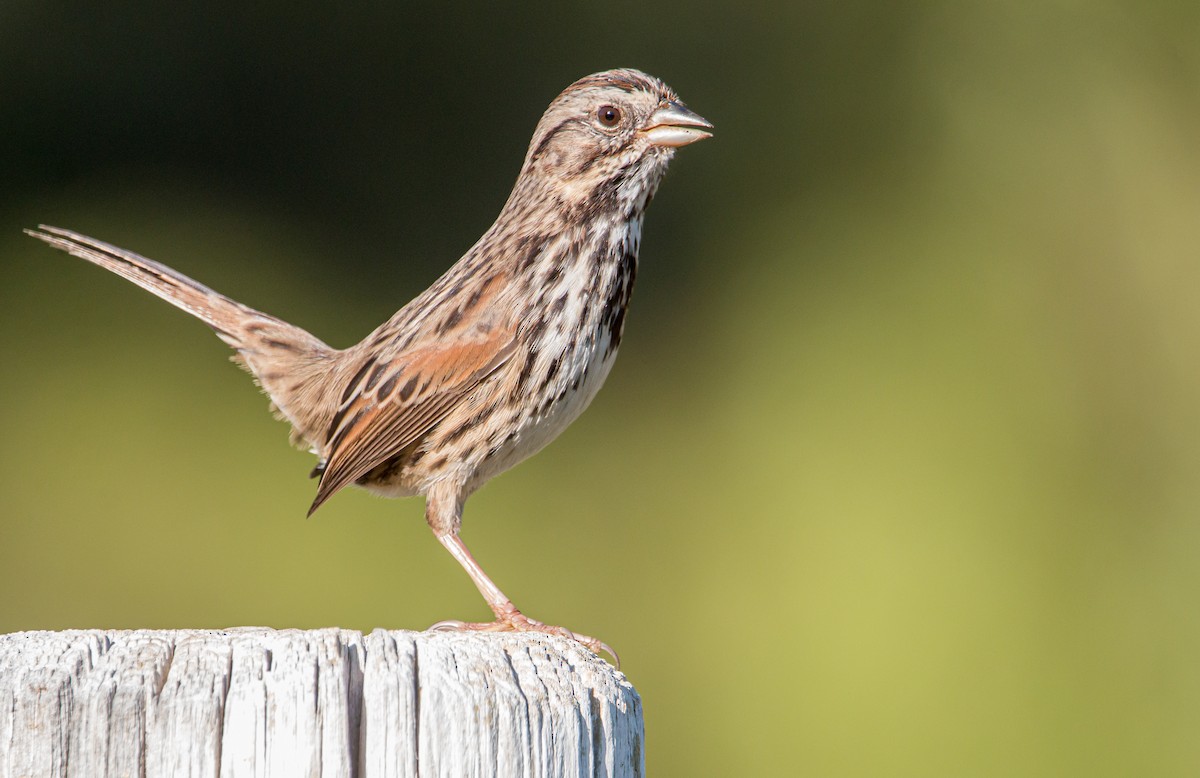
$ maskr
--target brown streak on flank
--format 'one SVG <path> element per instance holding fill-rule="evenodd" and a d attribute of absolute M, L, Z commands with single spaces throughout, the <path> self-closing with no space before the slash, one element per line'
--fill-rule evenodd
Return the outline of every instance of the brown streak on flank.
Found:
<path fill-rule="evenodd" d="M 537 356 L 537 353 L 530 353 L 527 357 L 518 376 L 516 392 L 523 393 L 527 383 L 531 376 Z"/>
<path fill-rule="evenodd" d="M 561 366 L 561 358 L 555 358 L 550 364 L 538 388 L 539 393 L 543 392 L 555 378 Z"/>
<path fill-rule="evenodd" d="M 545 317 L 540 318 L 531 326 L 526 334 L 527 339 L 531 342 L 538 340 L 548 324 L 548 321 Z"/>
<path fill-rule="evenodd" d="M 441 443 L 453 443 L 462 437 L 478 423 L 478 419 L 474 417 L 462 423 L 450 432 L 442 439 Z"/>
<path fill-rule="evenodd" d="M 298 353 L 299 349 L 294 344 L 272 339 L 268 339 L 264 341 L 267 346 L 275 349 L 287 351 L 293 353 Z"/>

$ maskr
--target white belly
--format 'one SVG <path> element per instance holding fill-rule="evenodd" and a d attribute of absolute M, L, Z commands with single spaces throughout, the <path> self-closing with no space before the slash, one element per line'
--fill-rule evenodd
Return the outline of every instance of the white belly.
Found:
<path fill-rule="evenodd" d="M 530 411 L 519 426 L 515 436 L 479 466 L 469 488 L 471 492 L 488 479 L 505 471 L 538 452 L 561 434 L 588 406 L 601 388 L 615 361 L 616 350 L 608 350 L 608 332 L 597 335 L 594 346 L 575 355 L 561 370 L 560 377 L 552 383 L 553 392 L 548 392 L 549 396 L 559 398 Z M 578 377 L 577 388 L 573 388 Z"/>

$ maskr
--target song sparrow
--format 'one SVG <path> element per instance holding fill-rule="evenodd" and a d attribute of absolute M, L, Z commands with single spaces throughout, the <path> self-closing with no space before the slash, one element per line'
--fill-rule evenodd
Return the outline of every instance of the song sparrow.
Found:
<path fill-rule="evenodd" d="M 470 576 L 496 616 L 491 623 L 442 622 L 434 628 L 536 631 L 567 635 L 594 649 L 614 653 L 600 641 L 525 617 L 484 572 L 458 536 L 464 502 L 480 485 L 543 448 L 586 408 L 609 373 L 621 338 L 636 269 L 643 214 L 676 148 L 709 137 L 710 123 L 688 109 L 664 82 L 636 70 L 622 69 L 593 74 L 574 83 L 554 100 L 538 123 L 513 191 L 497 219 L 473 247 L 436 282 L 358 344 L 344 350 L 331 348 L 304 330 L 247 307 L 151 260 L 83 235 L 44 225 L 28 234 L 122 276 L 204 321 L 238 353 L 233 358 L 253 374 L 280 416 L 292 424 L 292 442 L 308 447 L 320 458 L 312 476 L 321 479 L 309 515 L 338 490 L 352 483 L 386 496 L 425 495 L 427 521 L 437 537 Z"/>

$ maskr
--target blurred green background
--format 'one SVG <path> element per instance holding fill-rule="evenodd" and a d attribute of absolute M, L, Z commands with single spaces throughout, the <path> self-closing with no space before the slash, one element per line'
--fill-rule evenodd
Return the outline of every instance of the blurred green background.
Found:
<path fill-rule="evenodd" d="M 12 1 L 0 7 L 0 347 L 5 402 L 0 403 L 0 631 L 89 627 L 423 627 L 442 619 L 487 616 L 477 592 L 424 526 L 420 500 L 382 501 L 352 489 L 306 522 L 312 457 L 286 447 L 286 431 L 206 327 L 119 279 L 20 235 L 39 221 L 70 227 L 146 254 L 343 347 L 357 340 L 445 270 L 491 222 L 507 194 L 538 116 L 557 91 L 589 71 L 633 65 L 663 78 L 717 127 L 715 139 L 681 151 L 650 212 L 622 358 L 592 409 L 546 452 L 489 485 L 468 503 L 464 537 L 493 576 L 529 614 L 600 636 L 617 648 L 645 701 L 650 772 L 656 775 L 1198 775 L 1200 763 L 1200 4 L 1159 2 L 923 3 L 612 2 L 500 8 L 492 4 L 81 4 Z"/>

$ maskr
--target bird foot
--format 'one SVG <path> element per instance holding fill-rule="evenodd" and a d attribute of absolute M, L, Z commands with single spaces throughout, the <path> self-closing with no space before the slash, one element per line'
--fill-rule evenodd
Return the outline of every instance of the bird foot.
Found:
<path fill-rule="evenodd" d="M 509 632 L 536 632 L 569 638 L 581 644 L 599 656 L 602 652 L 612 657 L 614 666 L 620 669 L 620 660 L 618 654 L 609 646 L 596 638 L 575 632 L 560 626 L 549 625 L 528 617 L 514 609 L 499 615 L 496 621 L 479 623 L 450 620 L 438 622 L 427 629 L 431 631 L 445 632 L 456 631 Z"/>

